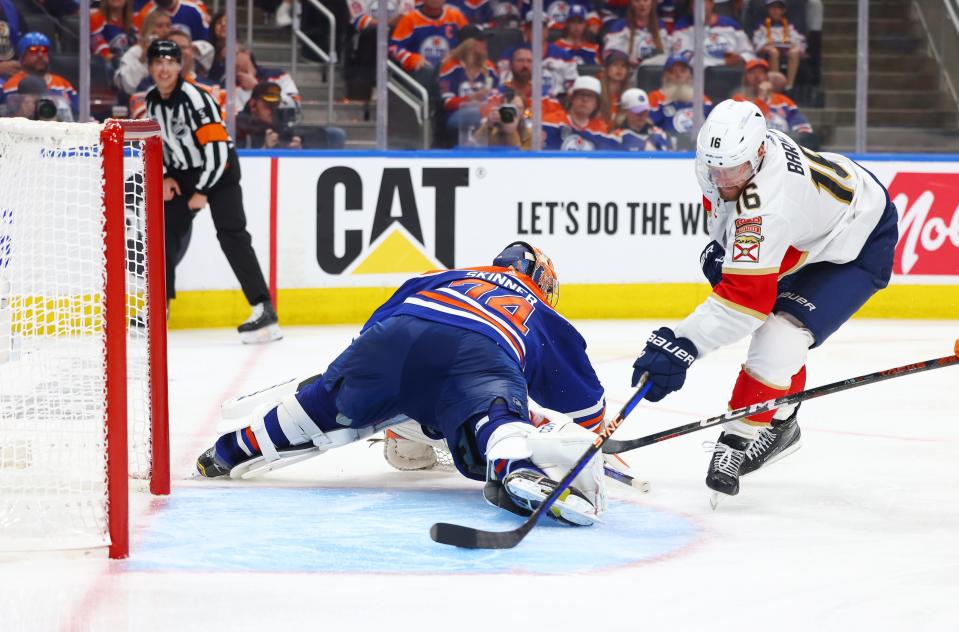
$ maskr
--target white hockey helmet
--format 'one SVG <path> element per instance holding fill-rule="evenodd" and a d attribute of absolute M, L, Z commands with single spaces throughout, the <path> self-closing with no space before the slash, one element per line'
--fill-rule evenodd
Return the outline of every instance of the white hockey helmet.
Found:
<path fill-rule="evenodd" d="M 765 118 L 757 106 L 751 102 L 728 99 L 718 104 L 712 111 L 700 130 L 697 140 L 696 163 L 697 175 L 718 188 L 729 188 L 741 186 L 754 176 L 760 165 L 760 149 L 764 143 L 767 131 Z"/>

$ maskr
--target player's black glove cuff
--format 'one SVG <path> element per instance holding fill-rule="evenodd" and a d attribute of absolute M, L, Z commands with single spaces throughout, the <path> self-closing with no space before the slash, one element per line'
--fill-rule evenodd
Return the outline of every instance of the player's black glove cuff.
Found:
<path fill-rule="evenodd" d="M 722 269 L 725 258 L 725 250 L 716 240 L 709 242 L 702 252 L 700 258 L 700 263 L 704 274 L 710 284 L 714 287 L 722 280 Z"/>

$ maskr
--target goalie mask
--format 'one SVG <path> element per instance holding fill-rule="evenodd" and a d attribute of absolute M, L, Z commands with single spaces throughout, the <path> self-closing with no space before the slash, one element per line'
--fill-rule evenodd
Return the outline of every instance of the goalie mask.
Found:
<path fill-rule="evenodd" d="M 538 249 L 523 241 L 516 241 L 508 245 L 493 261 L 493 266 L 511 268 L 531 278 L 542 291 L 551 306 L 555 307 L 558 302 L 559 286 L 554 266 L 548 256 Z"/>

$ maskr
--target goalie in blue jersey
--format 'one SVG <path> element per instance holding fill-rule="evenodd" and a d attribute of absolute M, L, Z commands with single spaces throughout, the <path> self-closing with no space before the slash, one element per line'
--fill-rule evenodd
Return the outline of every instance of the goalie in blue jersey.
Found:
<path fill-rule="evenodd" d="M 447 441 L 456 469 L 468 478 L 487 481 L 483 496 L 494 505 L 527 516 L 544 500 L 592 443 L 605 415 L 604 390 L 587 356 L 585 341 L 576 329 L 554 310 L 560 289 L 553 264 L 544 253 L 524 242 L 512 242 L 494 260 L 492 266 L 425 273 L 406 282 L 367 321 L 358 337 L 319 375 L 304 381 L 294 380 L 226 402 L 223 415 L 236 423 L 197 459 L 198 476 L 245 478 L 309 458 L 333 448 L 361 440 L 394 425 L 416 419 L 429 437 Z M 602 459 L 596 457 L 575 479 L 571 489 L 551 510 L 553 517 L 570 524 L 589 525 L 605 510 L 606 498 Z M 530 420 L 528 398 L 558 414 L 553 421 L 537 427 Z"/>

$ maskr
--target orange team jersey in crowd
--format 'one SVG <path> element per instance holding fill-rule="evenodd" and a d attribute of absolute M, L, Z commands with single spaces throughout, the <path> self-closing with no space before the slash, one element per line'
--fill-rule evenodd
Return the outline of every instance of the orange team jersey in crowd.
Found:
<path fill-rule="evenodd" d="M 544 113 L 543 119 L 544 149 L 568 151 L 590 151 L 609 147 L 612 140 L 608 135 L 608 125 L 604 120 L 598 117 L 592 117 L 585 126 L 580 127 L 573 121 L 565 110 Z"/>
<path fill-rule="evenodd" d="M 90 13 L 91 52 L 108 60 L 112 59 L 116 55 L 122 55 L 132 44 L 130 37 L 121 20 L 107 20 L 104 14 L 99 9 L 93 8 Z"/>
<path fill-rule="evenodd" d="M 207 39 L 210 22 L 210 18 L 204 3 L 198 0 L 175 0 L 169 10 L 164 10 L 171 18 L 172 23 L 184 25 L 190 29 L 190 35 L 193 40 Z M 143 22 L 148 14 L 155 10 L 159 10 L 152 0 L 141 8 L 134 18 L 134 24 L 138 32 L 142 29 Z"/>
<path fill-rule="evenodd" d="M 62 76 L 51 73 L 47 73 L 44 77 L 47 87 L 48 93 L 54 96 L 64 99 L 70 106 L 71 109 L 75 114 L 78 110 L 78 93 L 72 84 Z M 3 85 L 4 100 L 12 94 L 18 93 L 19 83 L 29 74 L 24 71 L 20 71 L 9 77 Z"/>
<path fill-rule="evenodd" d="M 468 21 L 457 8 L 446 5 L 439 17 L 433 19 L 423 13 L 419 8 L 402 16 L 395 26 L 390 42 L 390 53 L 407 71 L 415 70 L 422 60 L 429 62 L 434 68 L 439 68 L 441 63 L 455 44 L 458 30 L 468 25 Z"/>
<path fill-rule="evenodd" d="M 564 38 L 555 41 L 554 44 L 561 49 L 566 50 L 577 64 L 581 64 L 600 65 L 601 61 L 600 56 L 600 47 L 596 44 L 588 42 L 581 42 L 577 44 Z"/>

